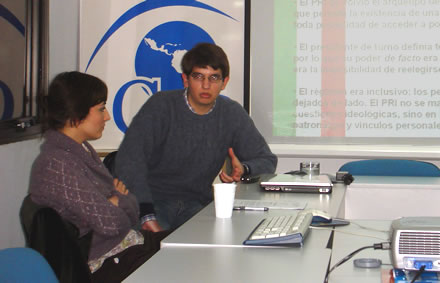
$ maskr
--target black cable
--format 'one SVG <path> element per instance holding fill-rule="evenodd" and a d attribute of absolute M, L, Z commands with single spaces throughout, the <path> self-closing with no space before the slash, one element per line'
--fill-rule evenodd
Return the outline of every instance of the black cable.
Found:
<path fill-rule="evenodd" d="M 356 254 L 361 251 L 370 248 L 386 250 L 390 249 L 392 243 L 386 242 L 383 243 L 377 243 L 371 246 L 365 246 L 354 251 L 342 259 L 332 267 L 328 271 L 325 278 L 324 283 L 327 283 L 329 274 L 335 269 L 350 259 Z"/>
<path fill-rule="evenodd" d="M 335 227 L 333 227 L 331 234 L 329 238 L 329 240 L 327 244 L 326 248 L 330 249 L 330 258 L 332 257 L 333 249 L 333 243 L 334 239 Z M 328 274 L 331 267 L 330 264 L 331 264 L 331 260 L 329 260 L 327 267 L 325 281 L 324 279 L 324 283 L 327 283 L 328 278 Z"/>
<path fill-rule="evenodd" d="M 425 270 L 426 266 L 424 265 L 423 264 L 417 272 L 415 276 L 412 280 L 411 283 L 414 283 L 421 275 Z"/>
<path fill-rule="evenodd" d="M 298 175 L 302 176 L 307 174 L 306 172 L 297 170 L 295 171 L 291 171 L 284 173 L 287 174 L 294 175 Z"/>

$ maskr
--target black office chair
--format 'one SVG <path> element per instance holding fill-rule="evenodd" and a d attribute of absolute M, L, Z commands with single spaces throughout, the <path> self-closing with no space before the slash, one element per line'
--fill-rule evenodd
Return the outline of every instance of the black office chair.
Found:
<path fill-rule="evenodd" d="M 410 176 L 433 177 L 440 177 L 440 169 L 434 164 L 427 162 L 412 160 L 381 159 L 374 159 L 370 160 L 362 160 L 349 162 L 340 167 L 339 171 L 348 171 L 351 175 L 376 176 Z"/>
<path fill-rule="evenodd" d="M 62 218 L 54 209 L 34 203 L 29 195 L 25 197 L 20 210 L 20 217 L 24 232 L 27 246 L 37 251 L 44 256 L 52 268 L 61 283 L 74 282 L 91 282 L 91 273 L 88 264 L 88 254 L 90 246 L 92 234 L 91 232 L 80 238 L 78 228 Z"/>
<path fill-rule="evenodd" d="M 103 162 L 106 167 L 109 171 L 113 177 L 116 177 L 115 169 L 115 165 L 116 157 L 118 151 L 115 151 L 111 152 L 104 157 Z"/>

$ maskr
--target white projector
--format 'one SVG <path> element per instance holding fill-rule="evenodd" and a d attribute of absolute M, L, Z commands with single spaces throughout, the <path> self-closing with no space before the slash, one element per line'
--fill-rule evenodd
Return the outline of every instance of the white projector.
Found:
<path fill-rule="evenodd" d="M 440 217 L 405 217 L 393 221 L 391 227 L 391 239 L 392 243 L 391 252 L 392 263 L 394 268 L 408 270 L 418 270 L 423 266 L 425 266 L 425 271 L 429 271 L 440 272 Z"/>

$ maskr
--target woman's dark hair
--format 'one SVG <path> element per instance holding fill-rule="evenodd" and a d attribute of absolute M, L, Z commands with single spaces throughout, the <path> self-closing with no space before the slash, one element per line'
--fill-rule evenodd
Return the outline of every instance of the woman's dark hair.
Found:
<path fill-rule="evenodd" d="M 215 70 L 219 69 L 221 70 L 223 79 L 229 76 L 229 64 L 227 56 L 222 48 L 214 44 L 208 43 L 199 43 L 186 53 L 185 54 L 182 59 L 181 66 L 183 73 L 189 76 L 195 66 L 196 67 L 205 68 L 209 66 Z"/>
<path fill-rule="evenodd" d="M 70 72 L 64 72 L 57 75 L 52 81 L 49 86 L 46 109 L 45 129 L 52 129 L 57 130 L 62 128 L 69 122 L 73 126 L 85 119 L 89 112 L 90 108 L 107 100 L 107 87 L 105 83 L 98 78 L 91 75 L 75 71 Z"/>

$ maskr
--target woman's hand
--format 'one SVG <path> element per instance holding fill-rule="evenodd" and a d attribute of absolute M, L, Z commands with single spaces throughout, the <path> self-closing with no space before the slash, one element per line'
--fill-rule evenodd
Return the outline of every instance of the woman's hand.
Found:
<path fill-rule="evenodd" d="M 129 192 L 124 183 L 118 179 L 116 177 L 114 180 L 114 185 L 116 190 L 122 194 L 125 195 L 127 195 Z"/>
<path fill-rule="evenodd" d="M 111 203 L 117 207 L 118 207 L 119 200 L 118 196 L 114 195 L 109 198 L 108 199 Z"/>
<path fill-rule="evenodd" d="M 126 195 L 130 192 L 128 190 L 122 181 L 119 181 L 116 177 L 113 182 L 114 182 L 114 184 L 115 190 L 124 195 Z M 112 203 L 112 204 L 118 207 L 119 205 L 119 199 L 117 195 L 114 195 L 107 199 Z"/>

